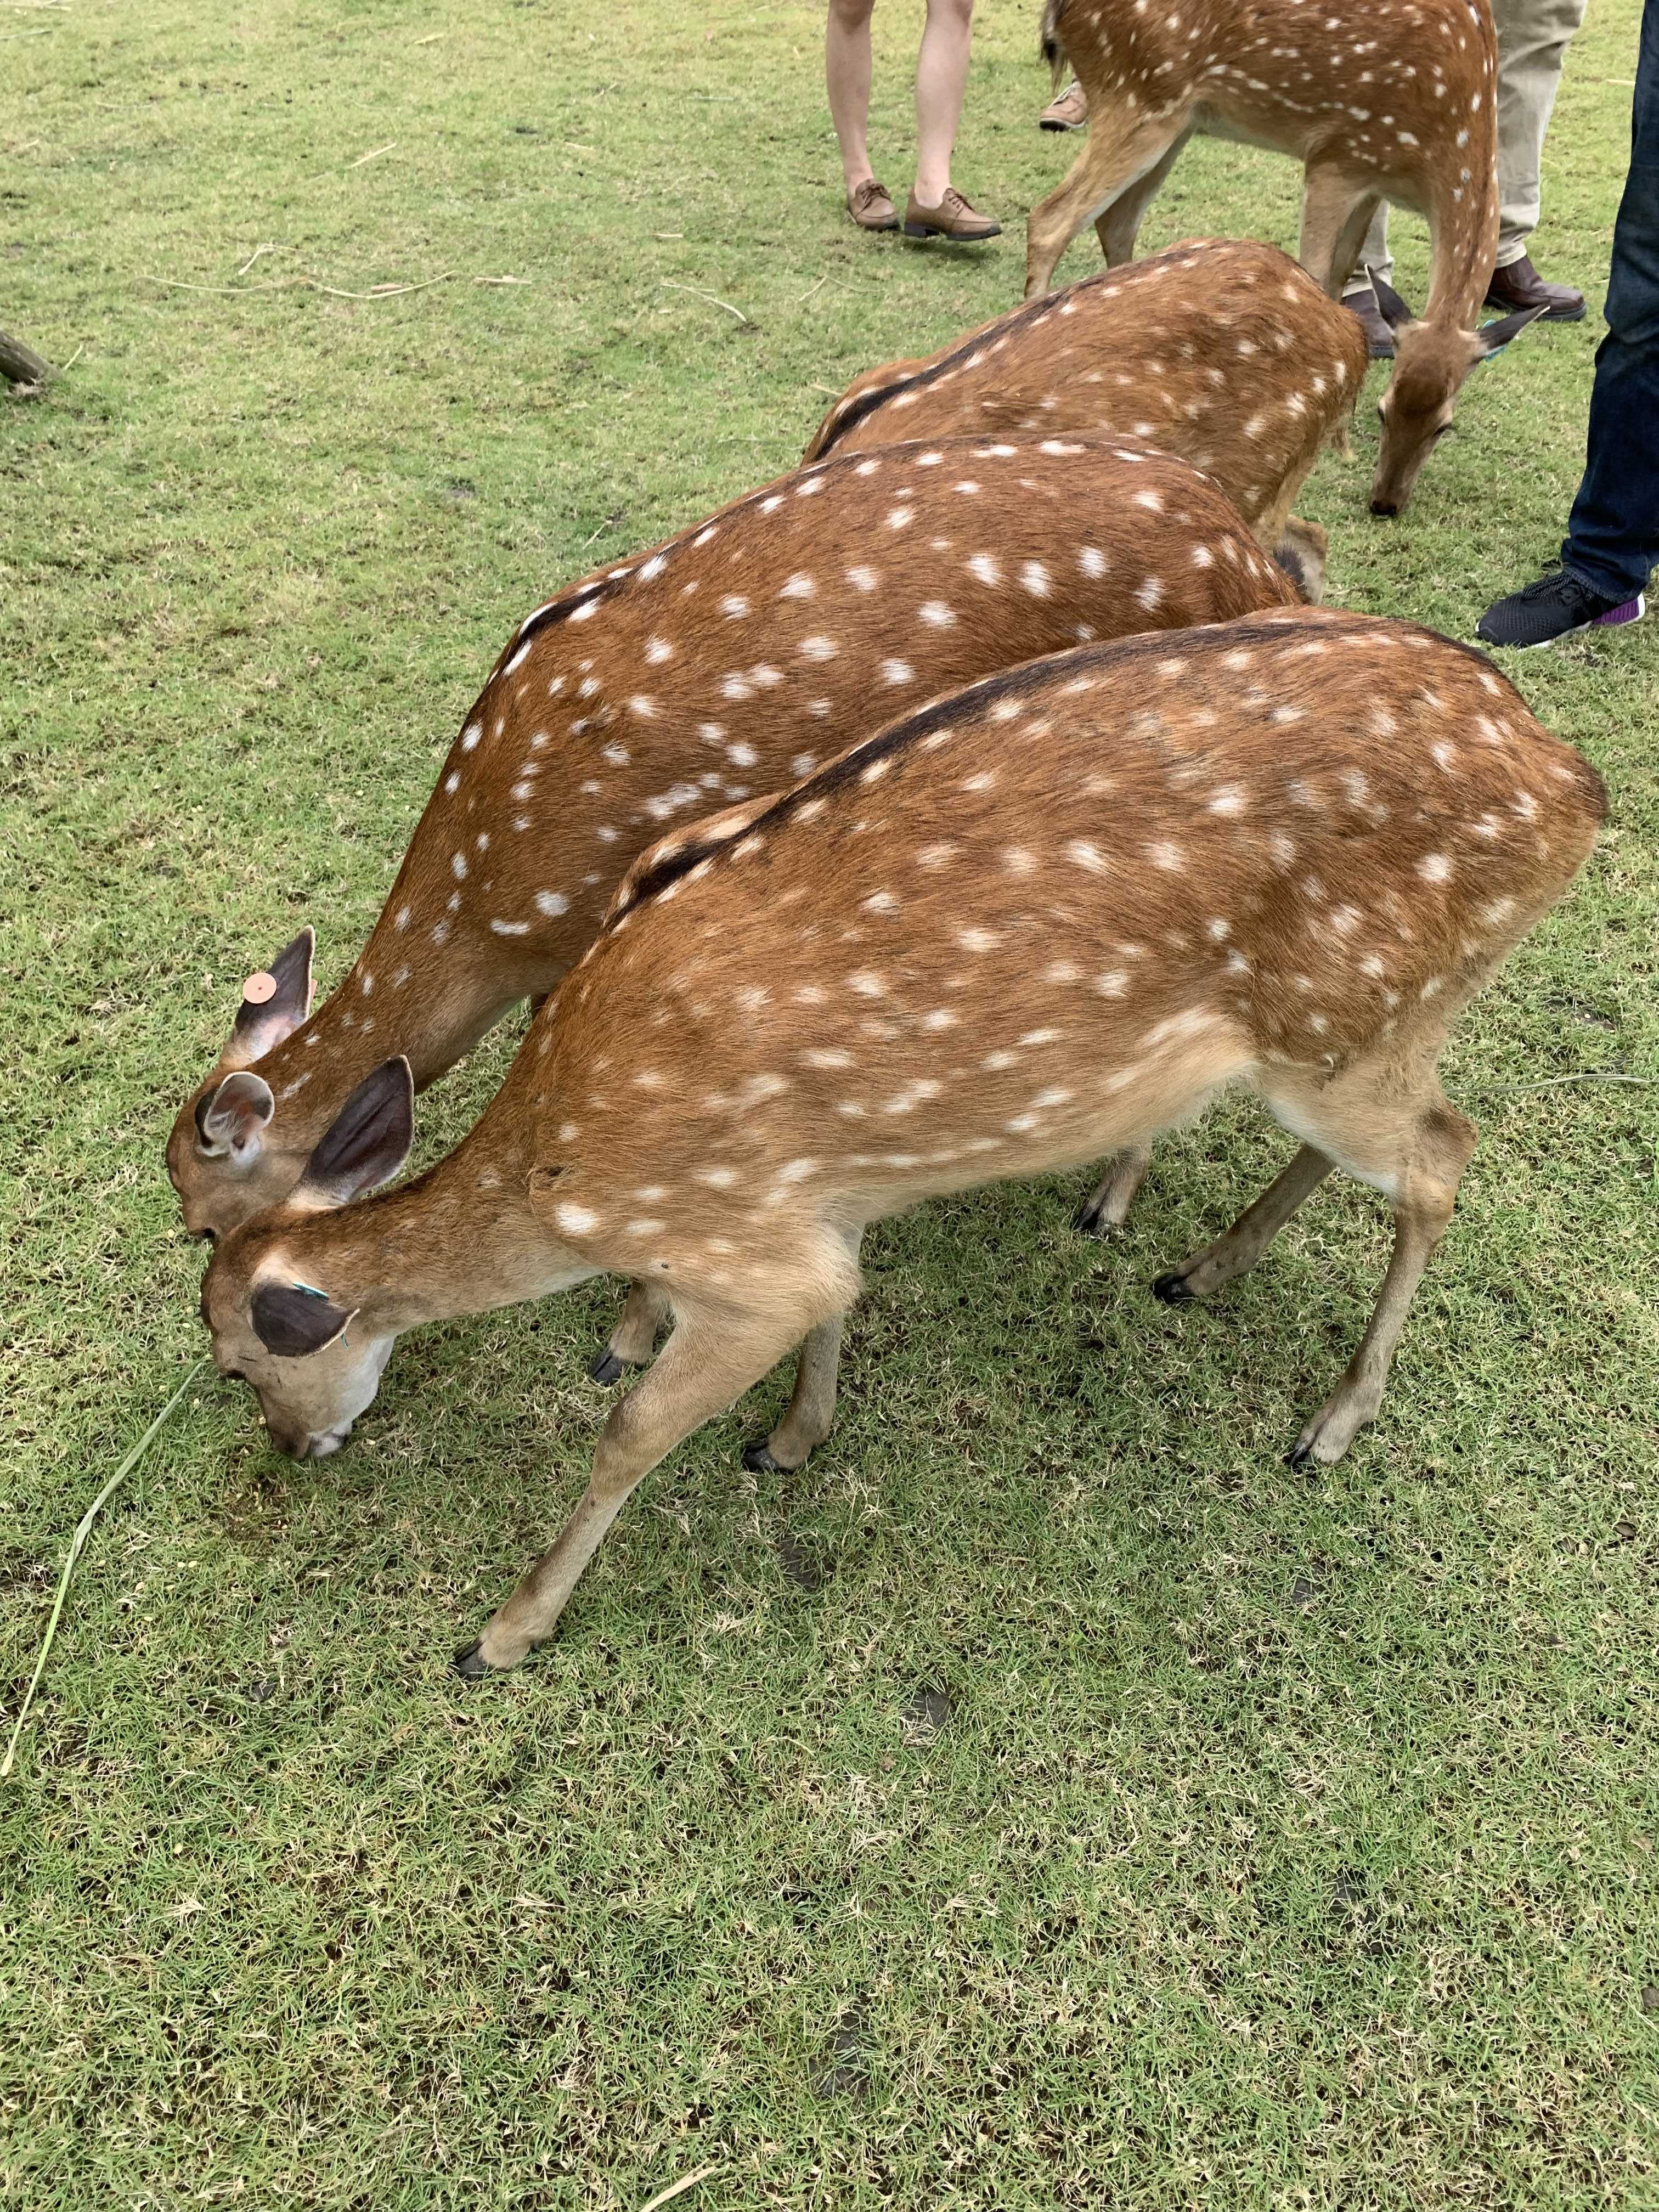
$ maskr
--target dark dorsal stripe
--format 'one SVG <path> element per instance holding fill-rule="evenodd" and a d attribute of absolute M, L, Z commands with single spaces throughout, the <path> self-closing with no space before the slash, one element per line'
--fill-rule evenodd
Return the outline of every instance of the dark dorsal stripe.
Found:
<path fill-rule="evenodd" d="M 924 390 L 973 356 L 974 352 L 1018 331 L 1030 327 L 1054 312 L 1066 295 L 1062 292 L 1043 296 L 1025 305 L 977 332 L 924 368 L 864 392 L 830 427 L 814 458 L 819 461 L 826 458 L 836 443 L 890 399 L 904 392 Z M 1099 278 L 1089 278 L 1084 283 L 1097 283 Z"/>
<path fill-rule="evenodd" d="M 966 362 L 976 350 L 1032 327 L 1059 309 L 1066 298 L 1102 285 L 1124 272 L 1109 267 L 1061 289 L 1024 304 L 962 341 L 947 354 L 917 372 L 865 391 L 828 429 L 813 458 L 822 461 L 845 434 L 893 398 L 908 391 L 922 391 Z M 1184 246 L 1168 250 L 1171 257 L 1189 258 Z M 1150 258 L 1162 261 L 1164 254 Z"/>
<path fill-rule="evenodd" d="M 628 579 L 626 574 L 607 578 L 578 586 L 526 618 L 512 638 L 503 657 L 509 657 L 542 631 L 569 619 L 579 609 L 613 595 Z"/>

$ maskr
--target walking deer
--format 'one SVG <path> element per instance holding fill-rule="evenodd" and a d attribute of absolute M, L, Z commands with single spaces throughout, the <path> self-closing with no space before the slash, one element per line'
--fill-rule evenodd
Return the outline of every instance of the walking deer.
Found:
<path fill-rule="evenodd" d="M 1267 548 L 1279 546 L 1297 492 L 1325 443 L 1342 439 L 1364 380 L 1368 350 L 1358 321 L 1279 248 L 1253 241 L 1197 239 L 1031 300 L 921 360 L 888 362 L 856 379 L 829 410 L 806 450 L 806 461 L 925 435 L 1134 434 L 1180 455 L 1214 478 Z M 1310 598 L 1322 574 L 1323 531 L 1297 521 L 1291 548 L 1311 547 Z"/>
<path fill-rule="evenodd" d="M 1056 74 L 1069 63 L 1088 95 L 1090 137 L 1064 181 L 1032 210 L 1028 224 L 1027 297 L 1045 291 L 1065 246 L 1085 222 L 1093 221 L 1109 264 L 1130 260 L 1141 217 L 1195 131 L 1291 154 L 1305 166 L 1300 260 L 1334 301 L 1350 275 L 1379 198 L 1398 201 L 1429 221 L 1432 255 L 1429 300 L 1420 321 L 1384 286 L 1378 295 L 1398 334 L 1395 370 L 1381 403 L 1382 431 L 1371 497 L 1373 513 L 1394 515 L 1404 507 L 1427 452 L 1450 425 L 1455 398 L 1470 371 L 1542 312 L 1530 309 L 1477 328 L 1497 250 L 1495 40 L 1487 0 L 1188 0 L 1150 8 L 1146 0 L 1046 0 L 1042 47 Z M 1224 351 L 1231 304 L 1218 296 L 1212 319 L 1215 344 Z"/>
<path fill-rule="evenodd" d="M 841 458 L 780 479 L 635 559 L 572 586 L 519 626 L 449 752 L 380 918 L 340 988 L 311 1015 L 312 932 L 304 929 L 252 982 L 218 1063 L 179 1111 L 167 1146 L 167 1166 L 191 1231 L 213 1237 L 287 1196 L 355 1085 L 387 1056 L 407 1057 L 417 1088 L 441 1075 L 518 999 L 548 992 L 593 938 L 625 867 L 669 823 L 784 787 L 904 708 L 975 677 L 1091 637 L 1206 623 L 1296 599 L 1218 491 L 1180 461 L 1126 441 L 939 440 Z"/>
<path fill-rule="evenodd" d="M 865 1225 L 932 1196 L 1075 1166 L 1186 1119 L 1229 1085 L 1253 1088 L 1302 1149 L 1235 1225 L 1153 1285 L 1166 1300 L 1206 1297 L 1248 1267 L 1334 1166 L 1380 1189 L 1394 1209 L 1395 1247 L 1370 1323 L 1342 1380 L 1300 1432 L 1291 1458 L 1334 1462 L 1376 1412 L 1413 1289 L 1449 1219 L 1476 1132 L 1443 1096 L 1435 1067 L 1450 1019 L 1566 889 L 1590 851 L 1604 805 L 1599 780 L 1478 653 L 1407 623 L 1302 609 L 1072 649 L 933 702 L 735 820 L 676 832 L 637 864 L 597 939 L 537 1018 L 495 1102 L 458 1150 L 414 1183 L 334 1211 L 313 1210 L 395 1174 L 409 1144 L 409 1073 L 400 1060 L 372 1074 L 319 1146 L 289 1206 L 244 1226 L 215 1251 L 203 1291 L 216 1364 L 256 1388 L 274 1443 L 297 1456 L 334 1449 L 374 1395 L 397 1333 L 423 1322 L 553 1292 L 606 1271 L 651 1285 L 674 1318 L 665 1349 L 604 1425 L 586 1491 L 559 1538 L 459 1661 L 465 1673 L 513 1665 L 551 1630 L 584 1565 L 643 1474 L 805 1340 L 793 1401 L 769 1448 L 778 1465 L 796 1465 L 830 1430 L 840 1335 Z"/>

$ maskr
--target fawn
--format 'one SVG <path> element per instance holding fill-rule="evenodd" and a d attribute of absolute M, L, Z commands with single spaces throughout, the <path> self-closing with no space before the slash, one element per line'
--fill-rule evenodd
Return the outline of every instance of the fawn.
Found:
<path fill-rule="evenodd" d="M 792 1403 L 769 1443 L 777 1464 L 796 1465 L 830 1430 L 841 1330 L 865 1225 L 928 1197 L 1078 1165 L 1189 1116 L 1228 1085 L 1253 1088 L 1302 1149 L 1234 1226 L 1153 1285 L 1169 1300 L 1206 1296 L 1245 1269 L 1334 1166 L 1380 1189 L 1394 1209 L 1395 1246 L 1372 1318 L 1343 1378 L 1302 1431 L 1291 1457 L 1334 1462 L 1375 1414 L 1413 1289 L 1448 1221 L 1476 1131 L 1442 1094 L 1435 1067 L 1450 1019 L 1565 890 L 1590 851 L 1605 804 L 1600 781 L 1478 653 L 1404 623 L 1299 609 L 1066 650 L 938 700 L 727 823 L 678 831 L 636 864 L 598 938 L 536 1018 L 495 1100 L 455 1152 L 409 1186 L 339 1206 L 398 1171 L 409 1145 L 410 1082 L 403 1060 L 373 1073 L 319 1144 L 288 1206 L 241 1227 L 214 1252 L 202 1293 L 216 1364 L 257 1389 L 273 1442 L 297 1456 L 334 1449 L 372 1399 L 397 1333 L 422 1322 L 548 1294 L 608 1271 L 649 1285 L 672 1310 L 674 1329 L 648 1373 L 613 1409 L 597 1443 L 590 1484 L 561 1535 L 459 1662 L 465 1673 L 512 1665 L 548 1633 L 606 1528 L 647 1470 L 804 1340 Z"/>
<path fill-rule="evenodd" d="M 1215 479 L 1266 546 L 1304 567 L 1308 598 L 1320 597 L 1325 532 L 1297 520 L 1288 547 L 1281 544 L 1295 497 L 1324 444 L 1343 440 L 1367 370 L 1367 347 L 1358 321 L 1279 248 L 1253 241 L 1197 239 L 1029 301 L 922 360 L 887 362 L 858 377 L 829 410 L 806 449 L 805 461 L 928 434 L 1134 434 L 1180 455 Z M 1217 343 L 1218 302 L 1231 317 L 1224 343 Z"/>
<path fill-rule="evenodd" d="M 910 705 L 975 677 L 1084 639 L 1215 621 L 1297 599 L 1215 488 L 1180 461 L 1121 440 L 920 442 L 835 459 L 780 479 L 635 559 L 572 586 L 520 625 L 451 749 L 376 926 L 339 988 L 310 1015 L 312 933 L 305 929 L 255 981 L 216 1066 L 177 1115 L 166 1158 L 190 1231 L 213 1237 L 287 1196 L 354 1086 L 381 1060 L 402 1054 L 422 1087 L 448 1068 L 514 1000 L 546 993 L 592 939 L 626 866 L 672 823 L 782 788 Z"/>
<path fill-rule="evenodd" d="M 1182 0 L 1173 9 L 1139 0 L 1046 0 L 1042 49 L 1057 74 L 1068 62 L 1088 94 L 1089 140 L 1063 182 L 1032 210 L 1028 224 L 1027 297 L 1044 292 L 1067 241 L 1092 220 L 1110 264 L 1130 260 L 1140 219 L 1194 131 L 1267 147 L 1303 161 L 1304 175 L 1301 264 L 1335 301 L 1352 270 L 1373 212 L 1384 196 L 1425 216 L 1431 231 L 1430 297 L 1420 321 L 1383 285 L 1378 295 L 1398 334 L 1395 371 L 1380 403 L 1382 434 L 1371 495 L 1372 512 L 1392 516 L 1404 508 L 1425 457 L 1450 424 L 1455 396 L 1470 371 L 1543 311 L 1533 308 L 1477 328 L 1497 247 L 1496 42 L 1486 0 Z M 1218 295 L 1211 318 L 1211 347 L 1224 358 L 1231 346 L 1231 303 Z"/>

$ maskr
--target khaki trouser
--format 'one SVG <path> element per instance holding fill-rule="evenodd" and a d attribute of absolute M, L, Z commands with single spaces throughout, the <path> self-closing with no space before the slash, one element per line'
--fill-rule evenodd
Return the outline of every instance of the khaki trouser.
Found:
<path fill-rule="evenodd" d="M 1495 266 L 1501 269 L 1521 258 L 1540 218 L 1540 169 L 1542 148 L 1568 45 L 1582 22 L 1588 0 L 1492 0 L 1498 49 L 1498 175 L 1500 232 Z M 1371 222 L 1347 292 L 1367 289 L 1367 266 L 1387 280 L 1394 265 L 1387 245 L 1388 203 L 1384 201 Z"/>

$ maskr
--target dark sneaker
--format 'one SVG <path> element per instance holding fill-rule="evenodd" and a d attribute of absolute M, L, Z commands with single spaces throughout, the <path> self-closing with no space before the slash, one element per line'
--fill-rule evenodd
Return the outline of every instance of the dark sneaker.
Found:
<path fill-rule="evenodd" d="M 1396 349 L 1394 331 L 1382 315 L 1375 290 L 1369 285 L 1363 289 L 1344 295 L 1341 304 L 1358 319 L 1365 335 L 1370 359 L 1393 359 Z"/>
<path fill-rule="evenodd" d="M 1646 611 L 1644 594 L 1623 600 L 1596 594 L 1565 568 L 1554 568 L 1530 585 L 1489 606 L 1476 625 L 1476 635 L 1488 645 L 1515 648 L 1539 647 L 1592 626 L 1620 626 L 1640 619 Z"/>
<path fill-rule="evenodd" d="M 1583 294 L 1576 289 L 1543 280 L 1528 256 L 1523 255 L 1517 260 L 1493 271 L 1486 295 L 1486 305 L 1510 313 L 1542 307 L 1541 319 L 1565 322 L 1582 320 L 1587 309 Z"/>

